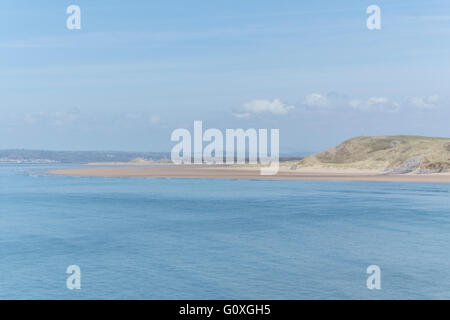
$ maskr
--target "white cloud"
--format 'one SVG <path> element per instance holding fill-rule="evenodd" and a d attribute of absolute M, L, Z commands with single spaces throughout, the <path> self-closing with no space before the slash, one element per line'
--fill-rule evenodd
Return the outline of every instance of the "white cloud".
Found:
<path fill-rule="evenodd" d="M 290 110 L 294 109 L 294 106 L 288 106 L 278 99 L 274 99 L 273 101 L 267 100 L 254 100 L 250 102 L 246 103 L 242 106 L 242 112 L 235 114 L 235 117 L 240 118 L 245 118 L 250 116 L 253 114 L 258 114 L 267 113 L 275 115 L 286 115 Z"/>
<path fill-rule="evenodd" d="M 141 112 L 136 112 L 138 113 L 128 113 L 124 115 L 126 119 L 132 122 L 141 123 L 149 123 L 152 125 L 156 126 L 163 125 L 164 123 L 160 116 L 153 114 L 149 114 Z"/>
<path fill-rule="evenodd" d="M 372 97 L 366 100 L 360 100 L 358 99 L 352 100 L 351 99 L 349 103 L 351 107 L 355 109 L 366 110 L 372 109 L 375 106 L 377 106 L 385 104 L 388 102 L 388 99 L 383 97 Z"/>
<path fill-rule="evenodd" d="M 56 112 L 50 116 L 54 118 L 53 119 L 50 124 L 56 126 L 62 126 L 70 124 L 76 122 L 79 118 L 79 116 L 77 112 Z"/>
<path fill-rule="evenodd" d="M 15 116 L 15 121 L 17 118 L 21 118 L 23 122 L 28 125 L 43 124 L 47 124 L 53 126 L 63 126 L 71 124 L 77 122 L 79 119 L 79 111 L 76 109 L 67 112 L 63 111 L 53 112 L 44 112 L 28 113 L 21 116 Z"/>
<path fill-rule="evenodd" d="M 140 118 L 140 115 L 139 115 L 135 113 L 128 113 L 124 116 L 128 119 L 131 120 L 136 120 Z"/>
<path fill-rule="evenodd" d="M 239 113 L 235 114 L 235 117 L 238 118 L 247 118 L 251 116 L 251 114 L 249 113 Z"/>
<path fill-rule="evenodd" d="M 312 93 L 312 94 L 307 95 L 304 100 L 304 104 L 310 107 L 324 108 L 329 107 L 331 102 L 330 101 L 328 98 L 320 94 L 316 93 Z"/>
<path fill-rule="evenodd" d="M 411 106 L 421 109 L 434 109 L 439 107 L 438 103 L 440 99 L 438 95 L 431 95 L 433 96 L 423 97 L 414 97 L 408 100 Z"/>
<path fill-rule="evenodd" d="M 356 110 L 367 111 L 397 112 L 398 110 L 399 112 L 400 104 L 394 101 L 390 101 L 390 100 L 384 97 L 372 97 L 365 100 L 355 99 L 349 101 L 349 106 Z"/>
<path fill-rule="evenodd" d="M 330 112 L 339 110 L 344 111 L 346 106 L 356 111 L 363 112 L 397 113 L 403 111 L 409 107 L 413 107 L 420 110 L 430 110 L 438 108 L 443 103 L 441 99 L 438 95 L 434 95 L 418 97 L 405 97 L 397 100 L 382 96 L 374 96 L 367 98 L 363 98 L 357 97 L 353 98 L 335 93 L 324 94 L 316 93 L 312 93 L 305 96 L 298 108 L 305 111 L 309 112 L 325 114 Z M 287 115 L 295 106 L 287 105 L 279 99 L 273 100 L 254 100 L 244 104 L 241 108 L 234 116 L 241 119 L 250 117 L 257 114 Z"/>
<path fill-rule="evenodd" d="M 149 121 L 150 119 L 150 123 L 155 124 L 155 125 L 160 124 L 161 120 L 161 118 L 160 117 L 156 115 L 151 115 Z"/>

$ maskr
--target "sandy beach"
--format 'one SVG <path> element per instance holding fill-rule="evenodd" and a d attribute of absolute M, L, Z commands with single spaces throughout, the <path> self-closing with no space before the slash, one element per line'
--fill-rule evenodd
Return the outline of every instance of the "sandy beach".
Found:
<path fill-rule="evenodd" d="M 450 173 L 424 174 L 383 175 L 381 171 L 373 170 L 343 169 L 310 167 L 291 170 L 287 167 L 281 167 L 277 175 L 267 176 L 260 175 L 260 168 L 250 167 L 199 166 L 172 166 L 144 166 L 140 167 L 130 166 L 101 167 L 66 169 L 50 170 L 49 173 L 59 175 L 86 177 L 155 178 L 207 178 L 230 179 L 265 180 L 294 180 L 363 181 L 396 182 L 421 182 L 450 183 Z"/>

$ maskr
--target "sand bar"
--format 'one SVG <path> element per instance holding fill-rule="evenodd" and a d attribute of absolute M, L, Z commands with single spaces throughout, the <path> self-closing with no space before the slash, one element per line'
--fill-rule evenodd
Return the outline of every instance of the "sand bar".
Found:
<path fill-rule="evenodd" d="M 450 183 L 450 173 L 428 174 L 382 175 L 380 171 L 369 170 L 314 168 L 302 168 L 295 170 L 291 170 L 282 167 L 277 175 L 269 176 L 261 176 L 258 168 L 244 168 L 209 166 L 175 166 L 170 166 L 119 167 L 102 167 L 49 170 L 50 174 L 84 177 L 152 178 L 207 178 L 230 179 L 261 180 L 313 180 L 368 181 L 391 182 L 425 182 Z"/>

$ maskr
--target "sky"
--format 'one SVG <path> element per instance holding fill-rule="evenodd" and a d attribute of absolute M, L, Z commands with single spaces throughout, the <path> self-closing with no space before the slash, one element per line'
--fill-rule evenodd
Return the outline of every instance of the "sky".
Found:
<path fill-rule="evenodd" d="M 194 120 L 202 120 L 204 128 L 233 129 L 237 128 L 280 129 L 280 149 L 281 153 L 316 152 L 356 136 L 406 134 L 450 137 L 450 0 L 376 0 L 268 1 L 264 0 L 190 1 L 42 0 L 36 1 L 2 0 L 0 7 L 0 149 L 14 148 L 64 150 L 168 151 L 176 144 L 169 139 L 172 131 L 178 128 L 192 129 Z M 66 8 L 77 4 L 81 10 L 81 30 L 71 30 L 66 27 Z M 381 30 L 368 30 L 366 8 L 375 4 L 381 8 Z"/>

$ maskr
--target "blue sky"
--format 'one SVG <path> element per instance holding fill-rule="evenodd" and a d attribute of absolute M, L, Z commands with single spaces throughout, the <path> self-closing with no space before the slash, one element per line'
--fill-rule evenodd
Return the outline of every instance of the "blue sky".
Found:
<path fill-rule="evenodd" d="M 4 0 L 0 5 L 0 132 L 0 148 L 22 148 L 68 150 L 116 150 L 169 151 L 173 145 L 169 136 L 175 128 L 192 128 L 194 120 L 203 120 L 204 128 L 280 128 L 281 152 L 317 151 L 355 136 L 372 135 L 408 134 L 450 137 L 450 4 L 449 0 L 407 1 L 366 1 L 362 0 L 334 1 L 148 1 L 82 0 L 62 1 L 42 0 L 36 1 Z M 373 3 L 381 7 L 382 30 L 366 29 L 366 8 Z M 81 30 L 68 30 L 66 9 L 71 3 L 81 7 Z"/>

